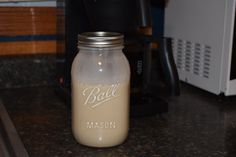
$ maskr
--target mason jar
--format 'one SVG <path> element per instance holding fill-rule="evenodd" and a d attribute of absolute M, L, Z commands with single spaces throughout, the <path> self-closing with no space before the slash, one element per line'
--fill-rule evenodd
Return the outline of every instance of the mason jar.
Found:
<path fill-rule="evenodd" d="M 111 32 L 87 32 L 78 35 L 78 45 L 79 51 L 72 64 L 71 77 L 72 75 L 72 131 L 76 140 L 83 145 L 95 147 L 109 147 L 121 144 L 127 138 L 129 127 L 129 111 L 130 69 L 128 61 L 122 51 L 123 47 L 123 35 Z"/>

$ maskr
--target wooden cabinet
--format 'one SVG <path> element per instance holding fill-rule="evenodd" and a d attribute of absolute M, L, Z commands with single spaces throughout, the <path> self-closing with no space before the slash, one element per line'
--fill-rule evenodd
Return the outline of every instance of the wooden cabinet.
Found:
<path fill-rule="evenodd" d="M 35 54 L 56 53 L 56 16 L 57 10 L 56 12 L 56 7 L 28 6 L 0 6 L 0 56 L 7 55 Z"/>

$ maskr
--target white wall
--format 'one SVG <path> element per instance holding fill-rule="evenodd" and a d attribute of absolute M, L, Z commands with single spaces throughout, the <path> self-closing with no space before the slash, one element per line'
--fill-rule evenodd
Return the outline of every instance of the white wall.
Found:
<path fill-rule="evenodd" d="M 22 6 L 28 7 L 26 6 L 33 7 L 56 7 L 56 0 L 0 0 L 0 7 L 8 6 L 13 7 L 24 7 Z"/>

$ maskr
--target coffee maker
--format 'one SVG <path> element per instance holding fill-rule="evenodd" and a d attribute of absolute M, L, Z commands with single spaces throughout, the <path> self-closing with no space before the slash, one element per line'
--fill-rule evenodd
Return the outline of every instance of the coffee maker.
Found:
<path fill-rule="evenodd" d="M 142 33 L 138 30 L 147 27 L 151 28 L 152 24 L 151 9 L 151 4 L 149 0 L 69 0 L 58 0 L 58 57 L 62 60 L 58 64 L 58 72 L 57 79 L 59 84 L 56 90 L 67 98 L 67 103 L 70 107 L 70 75 L 71 65 L 74 58 L 78 51 L 77 44 L 77 38 L 78 34 L 83 32 L 100 31 L 120 32 L 125 35 L 124 52 L 129 61 L 131 69 L 131 91 L 130 95 L 131 109 L 131 116 L 147 116 L 164 113 L 168 111 L 168 104 L 158 96 L 164 91 L 169 95 L 179 95 L 179 78 L 173 58 L 171 44 L 171 40 L 163 37 L 155 37 Z M 156 43 L 157 48 L 152 48 L 152 43 Z M 161 89 L 168 89 L 166 90 L 159 90 Z"/>

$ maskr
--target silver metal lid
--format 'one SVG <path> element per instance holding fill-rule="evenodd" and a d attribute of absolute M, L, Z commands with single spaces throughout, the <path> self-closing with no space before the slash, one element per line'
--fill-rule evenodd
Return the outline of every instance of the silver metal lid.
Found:
<path fill-rule="evenodd" d="M 124 41 L 123 38 L 125 37 L 122 34 L 114 32 L 84 32 L 86 33 L 79 34 L 78 37 L 78 46 L 81 47 L 79 46 L 91 47 L 96 48 L 96 47 L 100 48 L 104 48 L 116 46 L 122 46 Z"/>

